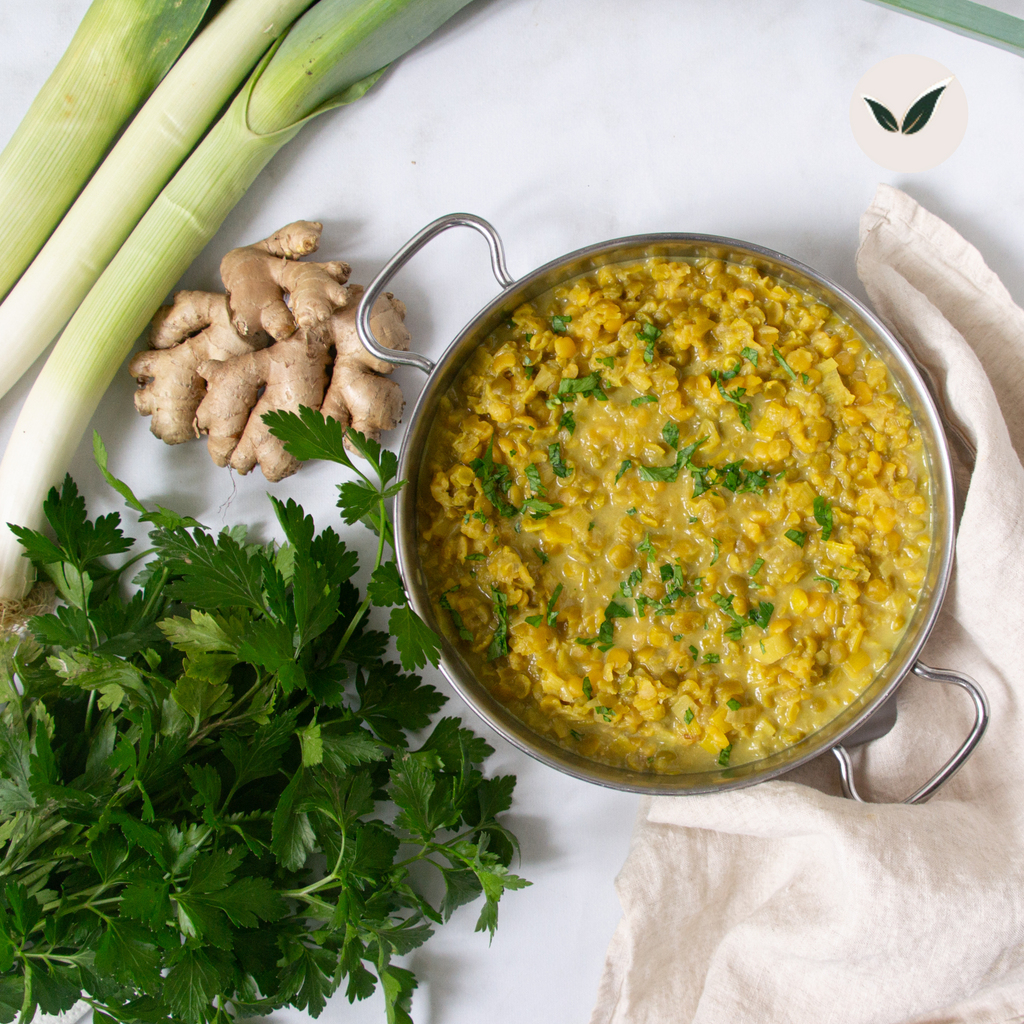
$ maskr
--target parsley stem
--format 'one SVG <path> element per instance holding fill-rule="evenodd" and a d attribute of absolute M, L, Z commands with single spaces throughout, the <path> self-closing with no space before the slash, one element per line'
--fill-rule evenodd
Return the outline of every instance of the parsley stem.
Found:
<path fill-rule="evenodd" d="M 333 665 L 339 660 L 345 648 L 353 633 L 371 606 L 371 600 L 367 596 L 358 608 L 349 625 L 334 651 L 329 664 Z M 378 543 L 374 571 L 378 569 L 383 562 L 384 549 L 386 534 L 391 527 L 382 493 L 378 487 L 381 497 L 379 501 L 379 513 L 381 528 L 378 532 Z M 367 480 L 368 485 L 374 486 Z"/>

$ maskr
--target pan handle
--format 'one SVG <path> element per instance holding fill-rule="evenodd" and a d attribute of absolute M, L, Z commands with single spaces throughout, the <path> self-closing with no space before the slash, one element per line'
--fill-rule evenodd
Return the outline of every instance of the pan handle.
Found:
<path fill-rule="evenodd" d="M 418 353 L 401 353 L 381 345 L 370 329 L 370 314 L 378 298 L 392 278 L 427 242 L 448 229 L 459 226 L 472 228 L 485 237 L 489 247 L 492 271 L 503 290 L 515 283 L 507 270 L 502 242 L 496 230 L 488 221 L 469 213 L 453 213 L 439 218 L 427 225 L 407 242 L 390 260 L 367 288 L 360 302 L 356 317 L 356 327 L 359 338 L 366 349 L 380 360 L 394 364 L 414 366 L 429 375 L 435 364 L 428 358 Z"/>
<path fill-rule="evenodd" d="M 912 672 L 923 679 L 955 685 L 967 691 L 974 702 L 976 715 L 974 725 L 965 741 L 936 774 L 902 803 L 916 804 L 925 802 L 950 778 L 956 773 L 974 750 L 988 724 L 989 708 L 986 696 L 977 683 L 968 676 L 945 670 L 932 668 L 919 661 L 913 665 Z M 866 802 L 859 794 L 854 783 L 852 764 L 847 750 L 841 743 L 831 749 L 839 763 L 843 789 L 846 796 L 857 801 Z"/>

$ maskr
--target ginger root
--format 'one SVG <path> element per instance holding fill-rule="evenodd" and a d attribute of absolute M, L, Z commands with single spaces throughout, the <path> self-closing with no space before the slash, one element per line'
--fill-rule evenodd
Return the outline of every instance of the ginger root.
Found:
<path fill-rule="evenodd" d="M 299 220 L 258 243 L 228 252 L 220 266 L 226 293 L 178 292 L 170 306 L 162 307 L 151 322 L 149 350 L 135 355 L 128 367 L 140 384 L 134 400 L 139 413 L 152 416 L 151 432 L 172 445 L 208 433 L 208 448 L 215 463 L 247 474 L 257 463 L 268 480 L 277 481 L 297 471 L 299 464 L 268 431 L 261 417 L 271 410 L 297 411 L 300 406 L 315 408 L 374 439 L 398 424 L 404 402 L 398 384 L 386 378 L 394 366 L 367 353 L 355 331 L 355 312 L 363 287 L 346 284 L 351 269 L 343 262 L 300 262 L 300 257 L 317 250 L 322 225 Z M 407 350 L 410 336 L 404 325 L 405 306 L 389 292 L 378 299 L 371 316 L 372 330 L 384 346 Z"/>

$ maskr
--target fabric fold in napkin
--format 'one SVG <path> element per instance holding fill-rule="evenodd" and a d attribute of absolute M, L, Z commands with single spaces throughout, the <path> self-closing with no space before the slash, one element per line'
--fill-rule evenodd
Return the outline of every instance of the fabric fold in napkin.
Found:
<path fill-rule="evenodd" d="M 1019 455 L 1024 449 L 1024 315 L 976 250 L 946 224 L 901 192 L 883 184 L 862 219 L 857 269 L 875 309 L 931 374 L 949 422 L 977 452 L 973 466 L 963 455 L 957 477 L 964 490 L 953 581 L 923 658 L 927 664 L 966 672 L 982 685 L 992 706 L 989 730 L 963 770 L 920 807 L 886 802 L 860 804 L 837 795 L 837 766 L 823 757 L 799 775 L 719 795 L 648 799 L 642 804 L 629 855 L 616 883 L 624 915 L 610 946 L 591 1024 L 991 1024 L 1024 1020 L 1024 473 Z M 900 688 L 898 723 L 890 734 L 853 754 L 861 794 L 876 801 L 901 800 L 932 774 L 967 736 L 974 710 L 963 690 L 910 677 Z"/>

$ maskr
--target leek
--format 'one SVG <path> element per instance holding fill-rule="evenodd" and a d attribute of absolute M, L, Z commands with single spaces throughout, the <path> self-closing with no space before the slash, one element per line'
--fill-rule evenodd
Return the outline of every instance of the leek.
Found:
<path fill-rule="evenodd" d="M 61 60 L 44 85 L 0 157 L 0 296 L 4 296 L 28 265 L 88 179 L 126 121 L 157 85 L 187 44 L 209 5 L 209 0 L 94 0 Z"/>
<path fill-rule="evenodd" d="M 1024 57 L 1024 20 L 969 0 L 868 0 L 879 6 L 915 17 L 966 36 L 1006 50 Z"/>
<path fill-rule="evenodd" d="M 470 0 L 321 0 L 295 23 L 275 50 L 264 59 L 229 108 L 162 192 L 96 283 L 61 336 L 24 403 L 0 467 L 0 522 L 39 528 L 46 492 L 60 480 L 103 394 L 155 310 L 272 156 L 312 117 L 363 96 L 390 64 L 467 4 Z M 30 568 L 12 532 L 0 533 L 0 599 L 20 600 L 28 590 Z"/>
<path fill-rule="evenodd" d="M 150 97 L 0 308 L 0 339 L 4 339 L 4 358 L 0 363 L 0 398 L 22 376 L 64 326 L 136 224 L 270 45 L 313 0 L 230 0 L 196 39 Z"/>

